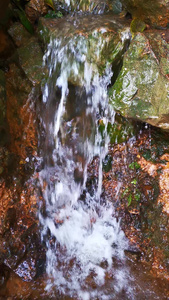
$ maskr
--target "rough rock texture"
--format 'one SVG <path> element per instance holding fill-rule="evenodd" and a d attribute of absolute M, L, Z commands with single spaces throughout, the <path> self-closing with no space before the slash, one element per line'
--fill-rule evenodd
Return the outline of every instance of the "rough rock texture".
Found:
<path fill-rule="evenodd" d="M 34 87 L 40 84 L 41 84 L 42 80 L 45 76 L 46 72 L 45 68 L 43 66 L 43 53 L 37 38 L 33 36 L 24 28 L 22 24 L 21 24 L 17 22 L 13 24 L 12 25 L 8 31 L 18 49 L 17 48 L 17 53 L 19 60 L 20 65 L 28 79 L 30 80 Z"/>
<path fill-rule="evenodd" d="M 31 281 L 39 273 L 42 268 L 42 256 L 45 263 L 44 252 L 41 243 L 38 225 L 37 212 L 38 206 L 37 202 L 36 177 L 32 178 L 34 171 L 34 166 L 36 158 L 37 142 L 36 126 L 35 121 L 36 120 L 34 103 L 35 99 L 34 89 L 32 84 L 26 77 L 23 71 L 14 64 L 9 65 L 9 71 L 5 73 L 6 81 L 7 120 L 9 128 L 10 139 L 6 147 L 0 147 L 0 279 L 0 287 L 1 293 L 3 286 L 8 279 L 8 276 L 11 270 L 25 281 Z M 1 272 L 1 269 L 6 271 Z"/>
<path fill-rule="evenodd" d="M 109 152 L 103 164 L 104 169 L 103 180 L 103 192 L 102 197 L 113 201 L 116 210 L 121 218 L 121 225 L 126 235 L 129 239 L 131 243 L 131 248 L 129 247 L 128 252 L 132 254 L 133 259 L 140 260 L 149 268 L 154 275 L 167 280 L 169 279 L 169 212 L 168 207 L 169 201 L 168 186 L 169 164 L 169 158 L 168 133 L 162 133 L 158 128 L 144 128 L 144 125 L 141 131 L 135 132 L 137 138 L 129 140 L 125 143 L 114 145 L 109 148 Z M 95 182 L 98 169 L 97 158 L 89 168 L 89 174 L 88 184 L 90 193 L 90 183 Z M 126 133 L 126 129 L 121 127 L 121 134 Z M 113 126 L 116 126 L 117 120 L 116 120 Z"/>
<path fill-rule="evenodd" d="M 15 44 L 17 47 L 21 47 L 23 45 L 31 38 L 31 35 L 25 28 L 21 23 L 17 22 L 13 23 L 15 24 L 12 24 L 8 30 L 8 32 L 13 40 Z"/>
<path fill-rule="evenodd" d="M 35 103 L 39 96 L 39 85 L 44 75 L 44 70 L 42 66 L 43 58 L 42 51 L 38 43 L 37 38 L 31 36 L 22 25 L 16 22 L 9 29 L 9 33 L 13 40 L 7 35 L 13 46 L 12 51 L 17 54 L 11 59 L 11 51 L 7 56 L 5 63 L 5 73 L 0 69 L 0 105 L 0 171 L 0 295 L 4 300 L 8 294 L 8 280 L 10 285 L 11 274 L 18 276 L 24 281 L 30 281 L 42 271 L 45 261 L 45 253 L 41 244 L 40 235 L 38 225 L 37 211 L 38 207 L 37 200 L 37 176 L 33 177 L 37 152 L 37 129 L 35 109 Z M 8 130 L 8 141 L 2 143 L 3 138 L 4 122 Z"/>
<path fill-rule="evenodd" d="M 169 57 L 168 30 L 164 31 L 148 31 L 144 33 L 140 33 L 136 34 L 124 56 L 123 66 L 117 79 L 114 85 L 110 90 L 110 97 L 113 107 L 117 110 L 124 116 L 140 120 L 165 129 L 169 129 L 169 105 L 168 107 L 169 99 Z"/>
<path fill-rule="evenodd" d="M 0 71 L 0 130 L 3 130 L 1 129 L 5 126 L 6 112 L 6 86 L 5 75 L 3 71 L 1 69 Z"/>
<path fill-rule="evenodd" d="M 25 9 L 25 11 L 27 16 L 32 23 L 35 23 L 36 19 L 37 21 L 39 17 L 44 15 L 47 14 L 48 10 L 48 6 L 46 5 L 45 0 L 31 0 L 26 4 Z"/>
<path fill-rule="evenodd" d="M 35 135 L 34 123 L 31 107 L 31 101 L 34 96 L 34 92 L 31 84 L 29 80 L 25 76 L 24 72 L 21 71 L 16 65 L 12 64 L 9 71 L 6 75 L 7 99 L 7 120 L 9 125 L 10 139 L 10 147 L 11 151 L 20 155 L 21 156 L 26 158 L 27 149 L 31 148 L 31 147 L 35 148 L 34 140 L 35 142 Z M 33 102 L 32 104 L 32 110 L 33 108 Z"/>
<path fill-rule="evenodd" d="M 133 18 L 137 18 L 141 19 L 147 23 L 148 24 L 155 26 L 160 26 L 165 27 L 168 25 L 169 21 L 169 1 L 167 0 L 148 0 L 150 1 L 145 0 L 139 1 L 141 0 L 122 0 L 122 2 L 127 11 L 131 13 Z"/>
<path fill-rule="evenodd" d="M 30 81 L 31 81 L 34 86 L 41 83 L 42 80 L 45 75 L 45 71 L 42 65 L 43 63 L 43 54 L 39 44 L 36 38 L 35 37 L 31 37 L 23 46 L 18 49 L 19 60 L 22 68 Z"/>

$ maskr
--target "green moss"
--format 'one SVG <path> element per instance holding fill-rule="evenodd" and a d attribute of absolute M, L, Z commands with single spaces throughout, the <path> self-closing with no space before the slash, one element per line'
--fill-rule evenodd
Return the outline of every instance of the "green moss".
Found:
<path fill-rule="evenodd" d="M 110 143 L 112 144 L 121 143 L 127 140 L 132 136 L 134 135 L 135 131 L 134 126 L 130 120 L 128 120 L 117 114 L 116 115 L 114 124 L 109 123 L 108 126 L 107 130 L 110 138 Z"/>
<path fill-rule="evenodd" d="M 162 52 L 158 62 L 155 54 L 153 53 L 149 39 L 142 33 L 137 33 L 131 43 L 128 50 L 124 56 L 123 66 L 115 83 L 109 90 L 109 94 L 110 100 L 115 110 L 119 111 L 123 116 L 141 120 L 142 121 L 147 122 L 153 125 L 162 127 L 169 126 L 169 109 L 168 103 L 169 101 L 169 83 L 163 72 L 164 68 L 164 58 L 161 56 L 165 53 Z M 165 124 L 163 116 L 168 116 Z M 166 67 L 166 73 L 167 71 L 167 65 Z"/>
<path fill-rule="evenodd" d="M 99 24 L 93 23 L 93 20 L 89 21 L 88 27 L 84 28 L 84 22 L 86 22 L 86 17 L 80 19 L 78 30 L 74 23 L 71 19 L 71 25 L 64 17 L 60 21 L 40 18 L 38 31 L 41 39 L 45 44 L 52 40 L 58 40 L 64 48 L 65 44 L 69 45 L 68 46 L 65 55 L 69 56 L 68 57 L 69 63 L 73 62 L 74 58 L 74 54 L 72 51 L 72 47 L 77 48 L 81 56 L 85 56 L 85 63 L 81 61 L 77 64 L 78 71 L 75 73 L 71 72 L 69 79 L 69 83 L 81 86 L 84 82 L 84 66 L 86 62 L 91 66 L 92 70 L 92 77 L 99 71 L 100 76 L 104 75 L 106 68 L 109 66 L 113 68 L 121 58 L 126 48 L 126 46 L 130 39 L 129 28 L 122 29 L 121 23 L 110 23 L 105 25 L 105 17 L 99 19 Z M 124 39 L 121 38 L 124 34 Z M 79 49 L 79 45 L 82 45 Z"/>
<path fill-rule="evenodd" d="M 145 21 L 144 23 L 141 19 L 135 18 L 134 18 L 131 23 L 130 26 L 131 31 L 132 33 L 139 32 L 143 32 L 145 30 L 146 26 Z"/>
<path fill-rule="evenodd" d="M 44 17 L 48 19 L 53 18 L 59 18 L 63 17 L 63 14 L 59 11 L 55 12 L 53 11 L 49 11 L 48 14 L 47 13 Z"/>
<path fill-rule="evenodd" d="M 19 59 L 21 66 L 28 78 L 32 83 L 34 85 L 38 84 L 41 82 L 45 75 L 45 69 L 43 66 L 43 54 L 39 44 L 36 38 L 34 37 L 33 37 L 27 41 L 24 45 L 17 50 L 18 52 Z"/>

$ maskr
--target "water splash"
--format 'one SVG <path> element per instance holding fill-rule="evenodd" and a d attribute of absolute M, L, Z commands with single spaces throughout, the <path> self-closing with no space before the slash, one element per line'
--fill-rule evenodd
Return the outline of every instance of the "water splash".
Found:
<path fill-rule="evenodd" d="M 107 64 L 104 73 L 100 75 L 97 66 L 89 57 L 87 41 L 83 36 L 75 37 L 67 40 L 60 38 L 50 41 L 44 60 L 49 68 L 49 81 L 46 85 L 43 94 L 43 101 L 47 110 L 52 110 L 48 123 L 43 118 L 43 122 L 46 132 L 46 144 L 45 148 L 46 162 L 45 168 L 41 172 L 40 177 L 45 203 L 46 210 L 45 215 L 41 213 L 39 217 L 43 227 L 42 236 L 47 246 L 47 273 L 49 277 L 46 289 L 51 290 L 54 286 L 61 294 L 80 299 L 112 299 L 114 298 L 99 288 L 104 286 L 106 277 L 113 277 L 114 284 L 111 290 L 114 294 L 119 293 L 125 288 L 128 292 L 127 283 L 128 274 L 127 269 L 114 265 L 114 260 L 125 261 L 124 250 L 127 246 L 127 242 L 116 218 L 112 203 L 102 199 L 102 163 L 108 150 L 107 124 L 114 121 L 114 112 L 109 107 L 108 102 L 107 89 L 112 77 L 111 65 Z M 96 184 L 92 188 L 92 192 L 87 188 L 88 168 L 94 157 L 99 157 L 98 177 Z M 69 112 L 68 103 L 73 104 L 70 100 L 76 101 L 74 116 Z M 104 42 L 100 43 L 94 54 L 99 58 Z M 100 119 L 104 124 L 104 131 L 100 132 L 98 124 Z M 76 99 L 69 99 L 71 95 L 71 88 Z M 58 102 L 56 95 L 57 91 L 60 96 Z M 97 286 L 93 291 L 92 284 Z M 55 102 L 55 109 L 52 108 Z"/>

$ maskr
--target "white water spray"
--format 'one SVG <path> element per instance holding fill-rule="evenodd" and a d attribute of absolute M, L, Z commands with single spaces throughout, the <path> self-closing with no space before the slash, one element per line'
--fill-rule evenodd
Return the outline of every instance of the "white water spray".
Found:
<path fill-rule="evenodd" d="M 46 215 L 40 214 L 40 220 L 43 227 L 42 236 L 47 246 L 47 273 L 49 277 L 46 289 L 49 290 L 55 287 L 61 294 L 65 294 L 78 299 L 113 299 L 113 295 L 107 294 L 99 288 L 104 286 L 106 276 L 111 276 L 112 269 L 114 280 L 113 293 L 118 293 L 127 286 L 127 274 L 124 265 L 123 270 L 113 265 L 113 259 L 124 261 L 124 252 L 127 242 L 118 222 L 114 216 L 114 209 L 112 203 L 105 201 L 101 204 L 102 184 L 102 163 L 108 150 L 108 142 L 107 127 L 109 120 L 112 124 L 114 117 L 114 112 L 109 107 L 108 103 L 107 88 L 112 77 L 111 66 L 107 65 L 104 74 L 100 75 L 97 66 L 89 60 L 87 40 L 82 36 L 75 37 L 66 41 L 61 38 L 51 41 L 43 61 L 49 66 L 49 81 L 44 88 L 43 99 L 46 107 L 50 107 L 50 102 L 55 90 L 59 89 L 61 94 L 59 103 L 47 130 L 47 137 L 53 140 L 52 160 L 54 165 L 47 164 L 40 175 L 41 181 L 44 191 L 44 196 L 46 203 Z M 77 100 L 84 108 L 73 117 L 69 119 L 69 115 L 66 110 L 69 95 L 69 90 L 71 85 L 79 86 L 80 92 Z M 98 178 L 96 184 L 92 186 L 93 192 L 86 187 L 88 175 L 87 168 L 95 156 L 99 157 Z M 100 42 L 96 53 L 92 54 L 99 58 L 104 42 Z M 100 133 L 98 124 L 101 119 L 105 127 L 104 132 Z M 94 282 L 97 288 L 93 289 L 90 282 Z M 85 101 L 86 105 L 81 104 Z"/>

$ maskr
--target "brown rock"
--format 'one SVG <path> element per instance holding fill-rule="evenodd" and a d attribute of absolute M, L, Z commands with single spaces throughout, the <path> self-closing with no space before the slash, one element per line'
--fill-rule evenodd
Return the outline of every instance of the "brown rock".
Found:
<path fill-rule="evenodd" d="M 44 0 L 30 0 L 28 4 L 26 5 L 25 10 L 26 13 L 29 19 L 32 23 L 36 23 L 34 22 L 39 19 L 39 17 L 44 15 L 47 14 L 48 10 L 48 6 L 46 5 Z"/>
<path fill-rule="evenodd" d="M 31 35 L 25 28 L 21 23 L 17 22 L 16 22 L 9 28 L 8 32 L 12 38 L 17 47 L 21 47 L 26 42 L 30 39 Z"/>
<path fill-rule="evenodd" d="M 122 0 L 122 2 L 127 11 L 132 14 L 132 17 L 141 19 L 146 23 L 155 26 L 159 26 L 166 27 L 169 22 L 169 1 L 165 0 L 148 0 L 150 1 L 145 0 L 139 1 L 141 0 Z"/>
<path fill-rule="evenodd" d="M 6 75 L 6 80 L 7 102 L 7 120 L 9 125 L 9 129 L 11 138 L 10 148 L 13 153 L 19 154 L 22 158 L 26 158 L 26 148 L 30 147 L 35 149 L 36 145 L 35 119 L 34 111 L 33 106 L 33 102 L 31 105 L 31 102 L 34 96 L 33 95 L 32 85 L 22 72 L 15 64 L 10 65 L 10 71 Z M 32 108 L 29 106 L 32 105 Z"/>

